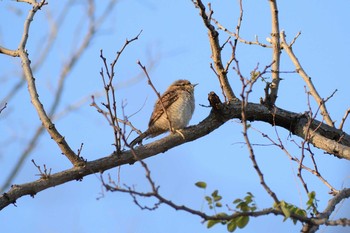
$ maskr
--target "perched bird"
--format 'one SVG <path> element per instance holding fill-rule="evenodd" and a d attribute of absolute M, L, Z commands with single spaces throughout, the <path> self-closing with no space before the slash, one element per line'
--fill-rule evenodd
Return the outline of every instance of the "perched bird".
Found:
<path fill-rule="evenodd" d="M 183 136 L 178 130 L 186 127 L 192 117 L 195 108 L 194 87 L 198 84 L 191 84 L 188 80 L 184 80 L 180 79 L 171 84 L 165 92 L 161 96 L 155 104 L 154 109 L 149 122 L 147 130 L 141 134 L 130 143 L 130 146 L 133 146 L 138 143 L 141 143 L 143 139 L 157 136 L 168 131 L 179 132 Z"/>

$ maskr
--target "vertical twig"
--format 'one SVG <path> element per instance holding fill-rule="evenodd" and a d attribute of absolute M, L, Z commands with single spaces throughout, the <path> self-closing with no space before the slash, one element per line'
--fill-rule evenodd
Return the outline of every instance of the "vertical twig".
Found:
<path fill-rule="evenodd" d="M 271 68 L 272 76 L 272 81 L 269 85 L 269 94 L 265 97 L 264 104 L 268 105 L 269 106 L 273 106 L 275 103 L 278 96 L 278 91 L 280 79 L 279 75 L 280 65 L 280 54 L 281 50 L 280 45 L 279 24 L 278 11 L 277 4 L 276 0 L 269 0 L 270 4 L 271 18 L 272 16 L 271 23 L 272 21 L 271 42 L 273 51 L 272 55 L 273 59 L 273 63 Z"/>
<path fill-rule="evenodd" d="M 210 22 L 212 13 L 214 12 L 209 12 L 209 18 L 206 12 L 206 9 L 201 0 L 197 0 L 196 2 L 195 0 L 195 6 L 199 8 L 200 12 L 200 16 L 201 16 L 204 23 L 208 30 L 208 35 L 211 49 L 212 53 L 212 58 L 216 72 L 218 75 L 219 81 L 224 93 L 225 93 L 225 99 L 229 100 L 230 101 L 237 98 L 236 97 L 230 85 L 227 77 L 227 73 L 224 68 L 221 56 L 221 47 L 219 41 L 219 34 L 215 28 Z"/>
<path fill-rule="evenodd" d="M 252 91 L 253 86 L 257 79 L 253 80 L 246 80 L 241 73 L 238 65 L 238 61 L 236 61 L 236 71 L 240 78 L 242 85 L 241 100 L 242 98 L 241 107 L 241 113 L 243 129 L 243 136 L 247 146 L 249 152 L 249 156 L 253 164 L 253 167 L 257 173 L 259 177 L 260 181 L 260 183 L 266 191 L 271 197 L 274 200 L 275 204 L 279 204 L 279 200 L 277 196 L 267 184 L 265 180 L 264 176 L 256 160 L 254 150 L 252 145 L 248 136 L 248 129 L 249 127 L 247 123 L 246 111 L 246 107 L 248 103 L 248 99 L 249 95 Z"/>

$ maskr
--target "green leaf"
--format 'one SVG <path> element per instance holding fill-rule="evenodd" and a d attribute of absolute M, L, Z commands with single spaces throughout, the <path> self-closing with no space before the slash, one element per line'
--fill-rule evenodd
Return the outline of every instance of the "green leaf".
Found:
<path fill-rule="evenodd" d="M 235 219 L 231 220 L 227 225 L 227 230 L 230 232 L 234 232 L 237 226 L 235 220 Z"/>
<path fill-rule="evenodd" d="M 249 208 L 246 202 L 243 202 L 239 203 L 236 207 L 242 211 L 244 212 L 249 211 Z"/>
<path fill-rule="evenodd" d="M 212 203 L 212 198 L 209 196 L 205 196 L 205 199 L 209 204 Z"/>
<path fill-rule="evenodd" d="M 195 185 L 200 188 L 205 189 L 207 186 L 206 182 L 200 181 L 198 182 L 196 182 Z"/>
<path fill-rule="evenodd" d="M 284 221 L 288 218 L 290 217 L 291 213 L 289 209 L 288 208 L 287 204 L 283 201 L 280 202 L 281 206 L 281 209 L 285 217 L 285 220 Z"/>
<path fill-rule="evenodd" d="M 313 191 L 309 193 L 308 194 L 309 199 L 315 199 L 316 195 L 315 191 Z"/>
<path fill-rule="evenodd" d="M 241 229 L 243 228 L 248 224 L 249 220 L 249 216 L 241 216 L 239 217 L 238 217 L 236 221 L 236 225 Z"/>
<path fill-rule="evenodd" d="M 244 198 L 247 203 L 251 203 L 252 201 L 252 197 L 251 196 L 247 196 Z"/>
<path fill-rule="evenodd" d="M 220 201 L 222 198 L 222 196 L 218 195 L 219 196 L 215 196 L 214 199 L 215 202 Z"/>
<path fill-rule="evenodd" d="M 210 195 L 215 198 L 216 197 L 218 196 L 218 190 L 216 190 Z"/>
<path fill-rule="evenodd" d="M 295 213 L 296 214 L 301 216 L 306 217 L 306 211 L 302 209 L 300 209 L 298 208 Z"/>
<path fill-rule="evenodd" d="M 222 207 L 222 204 L 220 202 L 216 202 L 215 206 L 218 207 Z"/>
<path fill-rule="evenodd" d="M 208 220 L 207 224 L 207 228 L 210 228 L 221 221 L 217 220 Z"/>
<path fill-rule="evenodd" d="M 237 198 L 239 199 L 235 199 L 233 202 L 233 204 L 236 204 L 242 202 L 244 200 Z"/>
<path fill-rule="evenodd" d="M 254 196 L 251 192 L 247 192 L 248 196 L 252 196 L 250 197 L 254 198 Z"/>

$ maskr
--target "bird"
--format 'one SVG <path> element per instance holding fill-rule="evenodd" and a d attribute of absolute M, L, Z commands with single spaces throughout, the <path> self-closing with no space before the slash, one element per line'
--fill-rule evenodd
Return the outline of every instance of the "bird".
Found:
<path fill-rule="evenodd" d="M 194 87 L 199 84 L 193 84 L 187 80 L 181 79 L 172 83 L 156 102 L 148 124 L 148 129 L 142 133 L 130 143 L 131 147 L 142 142 L 142 140 L 148 138 L 155 137 L 170 130 L 172 132 L 177 132 L 183 137 L 182 133 L 178 130 L 185 128 L 188 124 L 192 117 L 195 108 Z"/>

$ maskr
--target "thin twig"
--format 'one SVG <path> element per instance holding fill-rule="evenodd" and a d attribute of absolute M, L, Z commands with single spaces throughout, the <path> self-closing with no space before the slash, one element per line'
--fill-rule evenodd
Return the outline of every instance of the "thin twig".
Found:
<path fill-rule="evenodd" d="M 115 0 L 110 0 L 110 4 L 106 8 L 101 16 L 97 20 L 99 23 L 92 24 L 90 19 L 89 22 L 90 22 L 89 29 L 83 40 L 82 44 L 74 51 L 70 57 L 70 59 L 63 67 L 61 71 L 58 83 L 58 87 L 54 95 L 54 101 L 51 106 L 48 112 L 48 117 L 53 118 L 59 104 L 62 96 L 63 86 L 65 78 L 69 73 L 82 55 L 85 50 L 98 31 L 97 29 L 99 28 L 103 21 L 112 11 L 115 5 Z M 12 181 L 18 173 L 23 165 L 26 159 L 35 148 L 40 137 L 45 130 L 42 124 L 36 128 L 34 135 L 31 138 L 26 147 L 20 155 L 15 167 L 12 170 L 1 187 L 0 191 L 3 191 L 10 186 Z M 62 22 L 67 12 L 66 12 L 71 5 L 71 0 L 65 6 L 61 14 L 57 20 L 59 23 Z M 12 90 L 23 85 L 21 80 Z M 33 68 L 39 68 L 35 63 L 32 68 L 32 73 L 34 72 Z M 28 33 L 27 28 L 24 32 Z M 18 53 L 18 50 L 15 51 Z"/>
<path fill-rule="evenodd" d="M 168 112 L 165 107 L 160 94 L 157 90 L 153 84 L 145 66 L 138 60 L 137 63 L 141 68 L 144 72 L 147 78 L 148 82 L 148 83 L 156 94 L 161 105 L 164 113 L 166 114 L 167 122 L 168 120 L 169 130 L 172 131 L 173 131 L 172 124 L 169 117 Z"/>
<path fill-rule="evenodd" d="M 342 130 L 345 122 L 350 112 L 350 108 L 348 109 L 346 110 L 348 111 L 346 111 L 344 116 L 343 117 L 341 122 L 339 126 L 339 129 Z"/>
<path fill-rule="evenodd" d="M 5 103 L 0 109 L 0 114 L 1 114 L 3 110 L 7 107 L 7 103 Z"/>
<path fill-rule="evenodd" d="M 294 37 L 289 46 L 292 47 L 290 46 L 294 46 L 293 45 L 301 34 L 301 31 L 299 31 L 295 37 Z"/>
<path fill-rule="evenodd" d="M 246 107 L 248 103 L 248 99 L 249 95 L 252 91 L 253 86 L 256 80 L 254 80 L 246 82 L 244 77 L 242 76 L 238 66 L 237 67 L 237 71 L 239 74 L 242 85 L 241 100 L 242 98 L 241 107 L 241 117 L 243 129 L 243 136 L 246 143 L 249 154 L 249 158 L 250 158 L 253 164 L 253 167 L 257 173 L 259 177 L 260 181 L 260 183 L 266 191 L 271 197 L 274 201 L 277 206 L 280 202 L 277 196 L 267 184 L 265 180 L 264 176 L 256 160 L 254 150 L 251 144 L 250 140 L 248 136 L 248 129 L 249 127 L 247 122 L 246 113 Z"/>
<path fill-rule="evenodd" d="M 272 46 L 265 44 L 260 42 L 256 36 L 255 41 L 249 41 L 242 38 L 240 36 L 233 32 L 228 29 L 221 24 L 220 23 L 219 21 L 213 18 L 212 19 L 212 20 L 216 25 L 218 28 L 219 29 L 225 32 L 230 35 L 230 36 L 235 38 L 241 43 L 249 45 L 256 45 L 260 46 L 264 48 L 272 48 Z"/>

